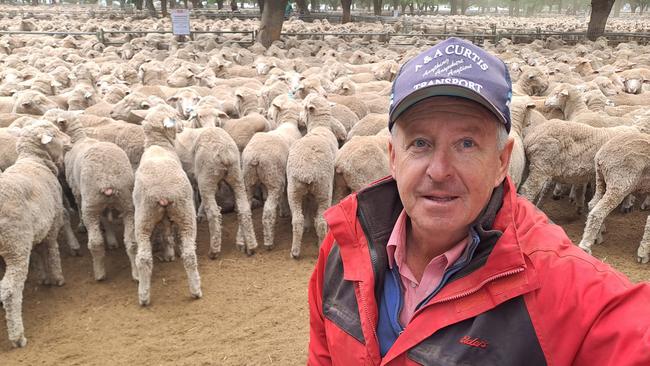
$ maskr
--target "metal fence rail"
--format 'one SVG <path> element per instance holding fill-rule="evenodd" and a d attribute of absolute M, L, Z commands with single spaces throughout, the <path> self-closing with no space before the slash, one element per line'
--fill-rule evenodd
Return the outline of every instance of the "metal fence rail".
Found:
<path fill-rule="evenodd" d="M 529 30 L 512 32 L 492 26 L 488 31 L 477 33 L 468 33 L 443 30 L 443 32 L 414 34 L 408 33 L 378 32 L 282 32 L 280 37 L 295 37 L 317 39 L 324 39 L 328 36 L 362 38 L 362 42 L 369 42 L 374 39 L 382 43 L 407 46 L 415 44 L 401 41 L 401 40 L 418 38 L 428 43 L 453 36 L 470 40 L 475 43 L 487 40 L 495 42 L 505 38 L 511 39 L 515 43 L 531 42 L 535 40 L 545 40 L 552 36 L 570 44 L 574 44 L 587 39 L 586 32 L 546 32 L 538 28 L 533 31 Z M 134 30 L 110 30 L 100 29 L 95 32 L 65 31 L 0 31 L 0 35 L 39 35 L 62 36 L 95 36 L 102 44 L 120 44 L 124 42 L 110 39 L 110 36 L 125 34 L 144 36 L 148 34 L 172 34 L 171 30 L 142 31 Z M 640 33 L 606 32 L 603 36 L 613 43 L 634 41 L 644 44 L 650 43 L 650 33 Z M 215 35 L 232 34 L 244 34 L 249 39 L 235 41 L 244 44 L 252 44 L 256 41 L 257 30 L 227 31 L 192 30 L 190 34 L 190 39 L 194 40 L 196 35 L 209 34 Z M 390 42 L 395 38 L 397 42 Z"/>

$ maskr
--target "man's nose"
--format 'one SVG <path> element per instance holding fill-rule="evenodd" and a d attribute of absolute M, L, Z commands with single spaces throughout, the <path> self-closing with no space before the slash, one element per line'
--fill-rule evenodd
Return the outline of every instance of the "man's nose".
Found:
<path fill-rule="evenodd" d="M 426 172 L 427 176 L 434 182 L 441 182 L 447 180 L 452 174 L 452 166 L 451 157 L 448 151 L 444 149 L 435 149 L 430 159 Z"/>

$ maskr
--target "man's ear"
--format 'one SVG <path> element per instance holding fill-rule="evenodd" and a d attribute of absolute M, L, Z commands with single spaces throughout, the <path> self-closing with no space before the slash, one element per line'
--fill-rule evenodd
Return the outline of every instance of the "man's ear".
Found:
<path fill-rule="evenodd" d="M 389 162 L 390 172 L 394 179 L 395 177 L 395 160 L 394 135 L 395 134 L 391 133 L 388 140 L 388 148 Z M 394 125 L 393 128 L 397 128 Z"/>
<path fill-rule="evenodd" d="M 508 173 L 508 169 L 509 165 L 514 144 L 514 138 L 510 135 L 503 149 L 500 153 L 499 158 L 500 162 L 499 169 L 499 173 L 495 182 L 494 185 L 495 188 L 502 183 Z"/>

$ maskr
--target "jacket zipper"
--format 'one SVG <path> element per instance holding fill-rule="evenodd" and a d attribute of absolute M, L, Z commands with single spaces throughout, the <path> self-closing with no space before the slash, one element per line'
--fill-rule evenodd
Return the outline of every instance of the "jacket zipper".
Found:
<path fill-rule="evenodd" d="M 360 288 L 360 282 L 356 281 L 355 285 L 360 296 L 360 299 L 362 303 L 362 307 L 364 315 L 364 316 L 367 320 L 372 330 L 372 333 L 375 338 L 375 341 L 379 342 L 378 341 L 378 336 L 376 330 L 376 325 L 373 320 L 371 316 L 369 314 L 368 309 L 367 302 L 362 290 Z M 369 354 L 370 360 L 372 360 L 372 356 L 370 355 Z"/>
<path fill-rule="evenodd" d="M 477 292 L 484 286 L 488 283 L 496 280 L 501 278 L 520 273 L 524 271 L 524 267 L 520 267 L 515 269 L 500 273 L 487 278 L 476 286 L 472 288 L 455 295 L 435 301 L 430 304 L 436 304 L 453 301 L 464 297 L 468 296 Z"/>
<path fill-rule="evenodd" d="M 360 223 L 364 232 L 364 236 L 365 236 L 368 244 L 368 248 L 371 262 L 374 276 L 375 280 L 377 280 L 378 276 L 377 260 L 377 256 L 376 249 L 374 244 L 367 233 L 369 232 L 367 228 L 365 217 L 363 214 L 362 210 L 358 210 L 359 213 Z"/>

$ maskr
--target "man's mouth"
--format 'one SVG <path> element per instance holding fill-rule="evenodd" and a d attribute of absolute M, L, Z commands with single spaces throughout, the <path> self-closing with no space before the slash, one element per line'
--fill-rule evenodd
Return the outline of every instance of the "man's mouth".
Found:
<path fill-rule="evenodd" d="M 436 202 L 442 202 L 440 203 L 448 202 L 452 201 L 458 198 L 458 196 L 446 195 L 425 195 L 424 198 Z"/>

